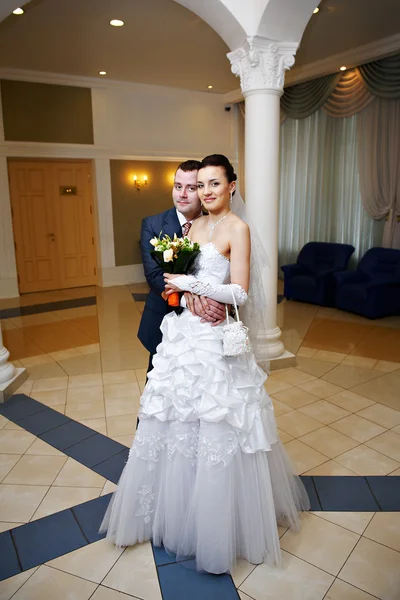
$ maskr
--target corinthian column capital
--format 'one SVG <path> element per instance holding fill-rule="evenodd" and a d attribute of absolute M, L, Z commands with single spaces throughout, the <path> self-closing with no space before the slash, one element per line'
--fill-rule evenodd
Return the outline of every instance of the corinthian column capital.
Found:
<path fill-rule="evenodd" d="M 284 77 L 285 71 L 292 67 L 295 61 L 295 55 L 298 45 L 296 42 L 279 42 L 256 36 L 249 37 L 241 47 L 231 52 L 227 55 L 231 63 L 231 69 L 234 74 L 240 78 L 242 92 L 245 96 L 253 92 L 265 91 L 279 95 L 283 94 Z"/>

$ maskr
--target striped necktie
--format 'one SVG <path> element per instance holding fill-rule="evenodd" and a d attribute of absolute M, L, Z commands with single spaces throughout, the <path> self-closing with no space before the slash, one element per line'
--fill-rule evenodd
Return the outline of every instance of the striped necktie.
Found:
<path fill-rule="evenodd" d="M 182 230 L 182 236 L 185 237 L 187 236 L 190 229 L 192 225 L 193 224 L 189 221 L 188 221 L 183 225 Z"/>

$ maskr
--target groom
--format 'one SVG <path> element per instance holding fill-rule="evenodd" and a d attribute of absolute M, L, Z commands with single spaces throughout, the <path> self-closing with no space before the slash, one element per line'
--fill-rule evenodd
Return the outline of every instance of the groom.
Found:
<path fill-rule="evenodd" d="M 175 174 L 172 195 L 174 207 L 162 213 L 145 218 L 142 222 L 140 242 L 143 266 L 146 278 L 151 290 L 146 301 L 139 327 L 138 338 L 150 354 L 148 371 L 152 370 L 152 360 L 158 346 L 161 342 L 162 338 L 160 326 L 165 315 L 175 309 L 168 305 L 165 293 L 165 285 L 162 268 L 155 262 L 150 253 L 153 248 L 150 243 L 150 239 L 166 234 L 173 238 L 175 232 L 178 237 L 187 235 L 194 220 L 202 215 L 201 204 L 198 196 L 197 183 L 197 174 L 201 164 L 198 160 L 187 160 L 179 165 Z M 212 300 L 198 297 L 191 294 L 184 294 L 189 310 L 216 326 L 225 320 L 225 309 L 224 305 Z"/>

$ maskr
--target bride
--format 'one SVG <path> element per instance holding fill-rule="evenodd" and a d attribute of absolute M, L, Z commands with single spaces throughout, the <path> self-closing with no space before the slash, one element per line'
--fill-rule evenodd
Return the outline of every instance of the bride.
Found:
<path fill-rule="evenodd" d="M 309 509 L 309 503 L 305 488 L 293 471 L 278 436 L 272 402 L 264 388 L 266 374 L 258 367 L 253 352 L 233 357 L 223 356 L 223 325 L 213 327 L 186 309 L 180 315 L 169 313 L 162 322 L 163 341 L 158 347 L 141 401 L 139 426 L 125 467 L 101 527 L 117 546 L 126 546 L 149 540 L 181 559 L 195 557 L 197 570 L 218 574 L 233 570 L 236 558 L 242 557 L 252 563 L 280 563 L 280 548 L 277 524 L 297 529 L 299 524 L 299 511 Z M 239 306 L 246 304 L 249 288 L 251 243 L 248 225 L 230 210 L 230 200 L 235 189 L 236 176 L 228 159 L 220 154 L 205 157 L 198 173 L 199 198 L 209 215 L 196 219 L 189 235 L 202 246 L 196 261 L 194 275 L 165 275 L 167 294 L 176 291 L 190 292 L 232 305 L 232 292 Z"/>

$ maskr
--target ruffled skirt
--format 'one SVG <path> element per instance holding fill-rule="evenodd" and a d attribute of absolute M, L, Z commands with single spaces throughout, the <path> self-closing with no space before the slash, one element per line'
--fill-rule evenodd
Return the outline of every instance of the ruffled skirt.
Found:
<path fill-rule="evenodd" d="M 257 365 L 252 354 L 226 358 L 222 353 L 222 327 L 212 327 L 185 310 L 180 316 L 172 313 L 164 318 L 162 325 L 163 339 L 153 360 L 154 366 L 141 399 L 140 422 L 127 462 L 107 511 L 101 528 L 117 546 L 127 546 L 150 539 L 181 560 L 194 556 L 197 570 L 218 573 L 230 572 L 239 556 L 255 564 L 266 561 L 272 564 L 280 562 L 278 524 L 298 529 L 300 511 L 309 509 L 309 501 L 304 486 L 294 473 L 278 437 L 272 403 L 264 388 L 266 375 Z"/>

